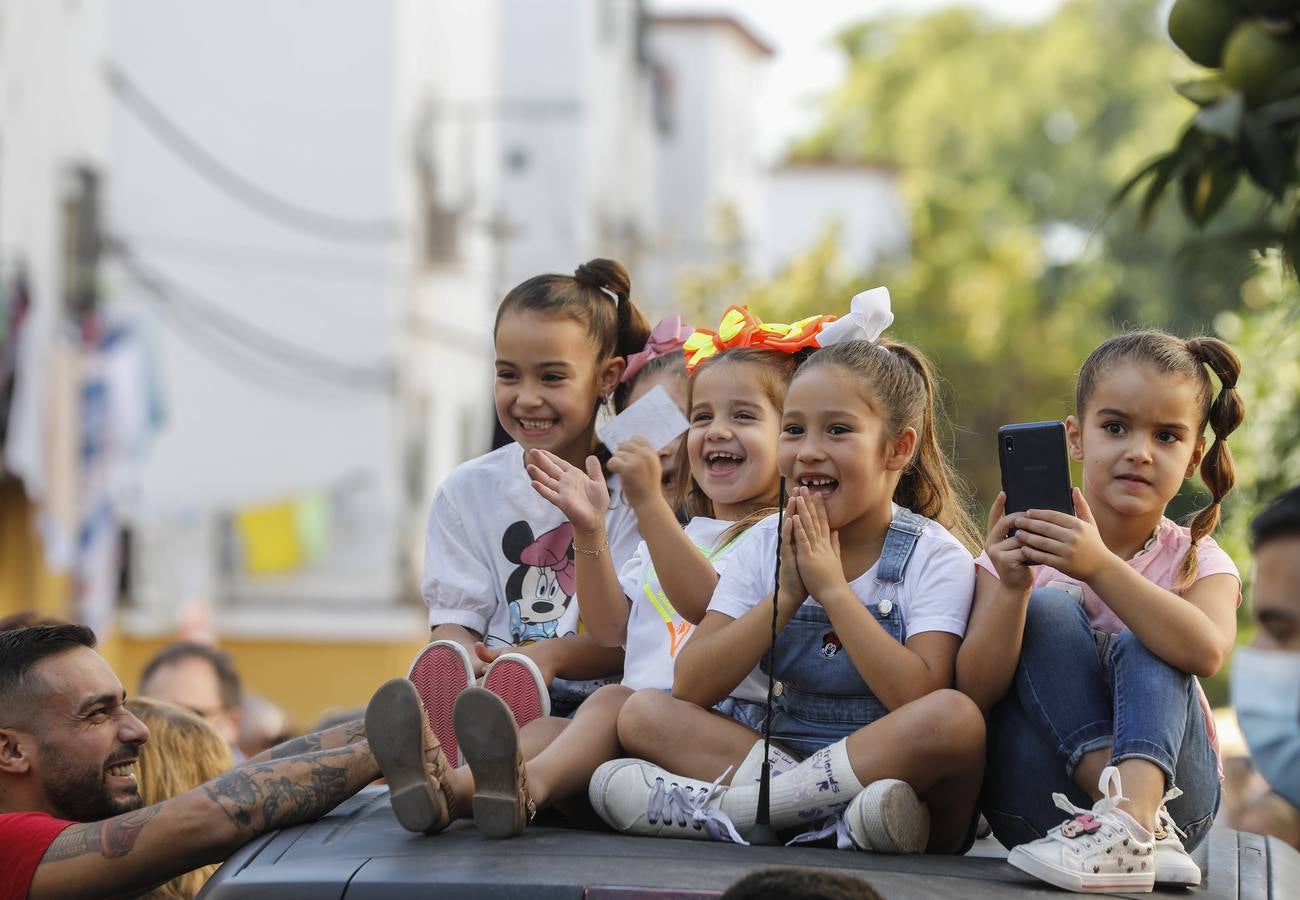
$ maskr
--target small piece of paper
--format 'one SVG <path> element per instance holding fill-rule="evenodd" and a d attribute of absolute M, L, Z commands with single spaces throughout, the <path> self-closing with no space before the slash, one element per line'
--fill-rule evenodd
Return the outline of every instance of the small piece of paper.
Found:
<path fill-rule="evenodd" d="M 688 421 L 662 386 L 657 386 L 614 417 L 596 428 L 598 437 L 611 452 L 615 451 L 622 443 L 634 437 L 640 436 L 656 449 L 660 449 L 672 442 L 688 428 Z"/>

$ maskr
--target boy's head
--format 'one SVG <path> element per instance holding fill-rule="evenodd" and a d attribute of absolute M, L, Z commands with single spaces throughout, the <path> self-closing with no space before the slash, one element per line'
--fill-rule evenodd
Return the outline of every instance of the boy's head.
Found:
<path fill-rule="evenodd" d="M 1255 646 L 1272 649 L 1300 651 L 1300 485 L 1285 492 L 1259 513 L 1251 523 L 1251 543 L 1255 558 L 1255 572 L 1253 598 L 1254 615 L 1260 626 Z"/>

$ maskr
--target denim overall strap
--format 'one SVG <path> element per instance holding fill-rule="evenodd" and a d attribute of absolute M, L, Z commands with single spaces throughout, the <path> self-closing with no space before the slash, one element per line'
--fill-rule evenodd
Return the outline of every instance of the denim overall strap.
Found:
<path fill-rule="evenodd" d="M 805 602 L 779 635 L 772 663 L 778 683 L 772 727 L 774 738 L 796 752 L 804 755 L 847 735 L 887 714 L 887 710 L 859 674 L 839 638 L 824 608 L 815 602 Z M 896 595 L 920 536 L 929 521 L 906 510 L 899 509 L 889 527 L 877 566 L 871 597 L 864 601 L 865 608 L 885 631 L 901 644 L 905 639 L 902 610 Z"/>

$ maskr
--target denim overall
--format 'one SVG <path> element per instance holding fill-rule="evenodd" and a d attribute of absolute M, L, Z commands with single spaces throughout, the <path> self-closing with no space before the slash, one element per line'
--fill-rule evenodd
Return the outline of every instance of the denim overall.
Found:
<path fill-rule="evenodd" d="M 779 635 L 773 655 L 776 681 L 771 737 L 801 758 L 849 735 L 889 712 L 860 676 L 848 652 L 842 648 L 824 608 L 815 602 L 805 602 Z M 906 638 L 900 604 L 895 598 L 920 535 L 931 520 L 900 507 L 891 521 L 877 566 L 872 594 L 873 602 L 865 604 L 882 628 L 901 644 Z"/>

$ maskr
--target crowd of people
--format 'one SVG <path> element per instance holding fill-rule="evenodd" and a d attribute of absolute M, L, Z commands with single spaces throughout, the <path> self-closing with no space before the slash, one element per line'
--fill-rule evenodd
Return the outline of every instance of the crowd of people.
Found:
<path fill-rule="evenodd" d="M 382 774 L 397 818 L 406 829 L 432 835 L 465 818 L 491 839 L 521 834 L 539 810 L 589 808 L 615 832 L 746 843 L 762 834 L 874 853 L 966 853 L 984 820 L 1018 869 L 1064 889 L 1119 893 L 1201 882 L 1191 851 L 1205 839 L 1222 802 L 1219 738 L 1198 678 L 1212 676 L 1234 655 L 1242 583 L 1236 564 L 1211 537 L 1235 478 L 1228 438 L 1244 421 L 1237 356 L 1222 340 L 1140 331 L 1115 335 L 1081 362 L 1073 411 L 1064 419 L 1069 456 L 1083 467 L 1072 510 L 1009 510 L 999 494 L 980 536 L 961 477 L 945 452 L 934 368 L 919 348 L 883 336 L 894 317 L 884 288 L 854 297 L 848 312 L 775 325 L 733 306 L 713 331 L 667 318 L 651 329 L 632 299 L 628 271 L 612 260 L 590 260 L 573 274 L 529 278 L 504 297 L 495 320 L 496 414 L 511 442 L 457 468 L 440 487 L 429 518 L 423 588 L 432 636 L 406 677 L 381 685 L 363 715 L 243 760 L 238 750 L 240 682 L 225 654 L 193 643 L 167 648 L 143 672 L 140 699 L 129 701 L 84 627 L 39 623 L 0 634 L 0 897 L 105 896 L 156 888 L 159 896 L 191 896 L 208 868 L 259 832 L 315 818 Z M 1254 523 L 1256 639 L 1235 652 L 1234 698 L 1243 731 L 1269 788 L 1242 821 L 1300 843 L 1300 487 L 1261 511 Z M 596 426 L 653 393 L 685 414 L 685 432 L 663 448 L 637 436 L 603 447 Z M 1184 526 L 1166 517 L 1166 506 L 1198 472 L 1210 499 Z"/>

